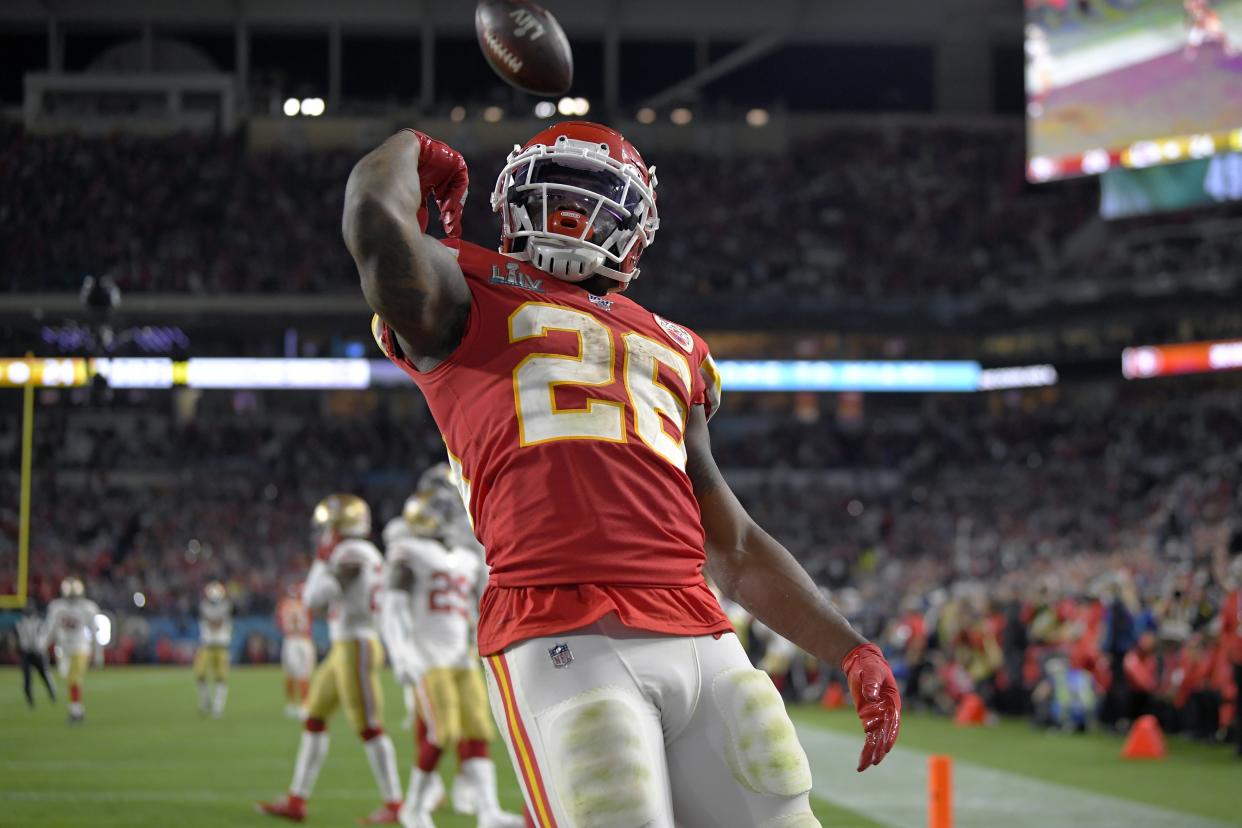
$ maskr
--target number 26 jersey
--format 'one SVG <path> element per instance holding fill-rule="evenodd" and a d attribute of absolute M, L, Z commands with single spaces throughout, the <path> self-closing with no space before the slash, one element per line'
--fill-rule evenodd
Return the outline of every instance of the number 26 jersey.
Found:
<path fill-rule="evenodd" d="M 685 466 L 684 429 L 690 407 L 702 404 L 710 417 L 719 403 L 720 379 L 704 342 L 690 331 L 653 314 L 620 294 L 598 297 L 507 256 L 456 240 L 443 242 L 456 253 L 472 296 L 463 340 L 447 359 L 430 371 L 419 372 L 403 354 L 392 330 L 377 317 L 372 328 L 379 345 L 421 388 L 449 451 L 476 534 L 485 548 L 491 576 L 480 606 L 478 644 L 481 655 L 493 654 L 520 640 L 574 630 L 614 611 L 627 627 L 675 635 L 703 635 L 732 629 L 701 574 L 705 558 L 700 513 Z"/>

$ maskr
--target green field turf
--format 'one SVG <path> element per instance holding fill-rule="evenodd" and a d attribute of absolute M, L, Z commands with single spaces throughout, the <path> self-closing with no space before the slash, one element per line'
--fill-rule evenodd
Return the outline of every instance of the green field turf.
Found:
<path fill-rule="evenodd" d="M 16 669 L 0 671 L 0 826 L 52 828 L 189 828 L 229 826 L 272 826 L 284 823 L 254 812 L 253 802 L 283 794 L 289 781 L 300 732 L 299 724 L 283 717 L 283 680 L 277 668 L 234 668 L 225 718 L 219 721 L 199 718 L 194 682 L 187 668 L 112 668 L 90 672 L 85 686 L 86 724 L 71 728 L 66 724 L 63 704 L 53 708 L 40 696 L 35 711 L 27 710 Z M 353 825 L 378 804 L 378 796 L 364 754 L 340 714 L 330 722 L 331 749 L 310 804 L 309 825 Z M 402 780 L 408 779 L 413 740 L 399 731 L 403 712 L 397 686 L 385 673 L 385 722 L 396 743 Z M 521 810 L 521 795 L 502 744 L 495 745 L 502 806 L 513 811 Z M 825 824 L 869 828 L 874 824 L 821 802 L 817 810 Z M 441 809 L 435 823 L 442 828 L 472 827 L 476 821 Z M 446 773 L 450 774 L 456 758 L 445 754 Z"/>
<path fill-rule="evenodd" d="M 86 685 L 87 723 L 79 728 L 66 726 L 63 706 L 50 707 L 41 697 L 35 712 L 26 709 L 15 670 L 0 672 L 0 825 L 51 828 L 257 826 L 281 824 L 252 811 L 254 800 L 280 795 L 288 783 L 300 725 L 283 717 L 282 679 L 277 668 L 235 669 L 226 717 L 220 721 L 198 718 L 193 680 L 185 668 L 113 668 L 90 673 Z M 1119 739 L 1103 735 L 1080 737 L 1038 734 L 1020 722 L 983 730 L 962 730 L 932 717 L 909 717 L 900 746 L 913 758 L 916 751 L 951 753 L 955 758 L 1008 772 L 1242 825 L 1238 793 L 1242 767 L 1227 749 L 1195 746 L 1173 740 L 1171 760 L 1151 765 L 1118 762 Z M 378 803 L 375 788 L 358 742 L 339 717 L 331 722 L 332 748 L 311 803 L 310 825 L 351 825 Z M 799 725 L 848 736 L 851 754 L 859 727 L 851 711 L 826 712 L 809 707 L 794 712 Z M 400 733 L 401 703 L 395 686 L 386 675 L 386 720 L 397 746 L 402 778 L 407 778 L 412 751 L 411 738 Z M 825 826 L 875 828 L 881 824 L 817 798 L 814 808 Z M 493 753 L 498 759 L 502 803 L 511 810 L 520 810 L 520 794 L 500 744 Z M 816 777 L 838 772 L 843 783 L 852 784 L 845 768 L 852 756 L 837 756 L 828 770 L 815 758 Z M 439 827 L 472 826 L 475 821 L 443 811 L 435 816 Z M 893 778 L 907 796 L 920 796 L 915 780 Z"/>

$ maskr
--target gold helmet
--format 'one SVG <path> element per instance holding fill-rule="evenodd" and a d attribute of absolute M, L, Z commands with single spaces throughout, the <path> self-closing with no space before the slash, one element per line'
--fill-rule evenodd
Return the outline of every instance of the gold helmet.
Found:
<path fill-rule="evenodd" d="M 417 538 L 438 538 L 447 522 L 443 510 L 437 508 L 435 495 L 417 494 L 411 494 L 405 503 L 405 508 L 401 510 L 401 516 Z"/>
<path fill-rule="evenodd" d="M 79 597 L 84 596 L 84 584 L 82 580 L 75 576 L 69 576 L 62 580 L 60 588 L 62 596 L 66 598 Z"/>
<path fill-rule="evenodd" d="M 204 595 L 207 601 L 218 602 L 223 600 L 226 596 L 226 590 L 223 584 L 218 581 L 212 581 L 207 584 L 204 589 Z"/>
<path fill-rule="evenodd" d="M 320 501 L 315 507 L 312 518 L 312 528 L 319 532 L 330 530 L 347 537 L 368 537 L 371 532 L 371 517 L 369 507 L 365 501 L 355 495 L 347 494 L 333 494 Z"/>
<path fill-rule="evenodd" d="M 425 496 L 429 494 L 445 491 L 457 494 L 458 490 L 458 479 L 450 465 L 446 462 L 440 462 L 430 467 L 420 476 L 416 489 L 416 494 Z"/>

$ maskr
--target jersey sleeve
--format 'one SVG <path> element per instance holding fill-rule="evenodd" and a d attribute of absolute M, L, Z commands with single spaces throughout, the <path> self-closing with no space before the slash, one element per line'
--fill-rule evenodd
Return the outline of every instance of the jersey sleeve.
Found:
<path fill-rule="evenodd" d="M 695 346 L 691 357 L 698 360 L 697 369 L 694 373 L 691 391 L 691 404 L 704 406 L 706 419 L 710 420 L 719 408 L 722 395 L 722 385 L 720 373 L 705 341 L 696 334 L 692 334 Z"/>

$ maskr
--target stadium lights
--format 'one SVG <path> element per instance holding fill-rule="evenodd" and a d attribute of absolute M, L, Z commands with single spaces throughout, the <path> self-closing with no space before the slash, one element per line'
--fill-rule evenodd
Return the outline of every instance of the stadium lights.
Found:
<path fill-rule="evenodd" d="M 557 106 L 550 101 L 540 101 L 535 105 L 534 112 L 536 118 L 549 118 L 556 114 L 557 110 Z"/>
<path fill-rule="evenodd" d="M 1036 156 L 1031 158 L 1028 164 L 1028 169 L 1029 177 L 1034 181 L 1045 181 L 1052 177 L 1055 172 L 1055 163 L 1050 159 L 1043 156 Z"/>
<path fill-rule="evenodd" d="M 0 359 L 0 386 L 31 385 L 38 387 L 83 387 L 98 375 L 112 388 L 166 389 L 176 387 L 211 389 L 360 389 L 408 384 L 404 372 L 386 360 L 357 358 L 331 359 L 299 358 L 193 358 L 175 361 L 168 358 L 58 359 L 32 358 L 28 359 Z M 984 369 L 975 361 L 826 361 L 804 360 L 721 360 L 718 366 L 726 389 L 738 391 L 926 391 L 969 392 L 1054 385 L 1059 380 L 1055 368 L 1045 365 Z"/>
<path fill-rule="evenodd" d="M 301 105 L 299 100 L 295 98 L 289 98 L 285 100 L 283 107 L 283 111 L 286 116 L 291 117 L 297 116 L 301 110 Z"/>
<path fill-rule="evenodd" d="M 502 108 L 498 106 L 493 105 L 486 107 L 483 111 L 483 118 L 486 123 L 496 123 L 502 120 L 504 116 L 504 112 Z"/>
<path fill-rule="evenodd" d="M 1209 134 L 1194 135 L 1190 140 L 1188 151 L 1189 156 L 1194 159 L 1200 159 L 1213 155 L 1216 151 L 1216 146 L 1213 137 Z"/>
<path fill-rule="evenodd" d="M 651 124 L 655 122 L 657 118 L 657 113 L 652 107 L 641 107 L 636 114 L 636 120 L 643 124 Z"/>
<path fill-rule="evenodd" d="M 1098 174 L 1107 171 L 1111 165 L 1111 163 L 1108 152 L 1102 149 L 1094 149 L 1083 154 L 1081 165 L 1083 172 L 1090 174 Z"/>
<path fill-rule="evenodd" d="M 752 127 L 759 128 L 767 125 L 771 119 L 769 113 L 766 109 L 760 108 L 752 108 L 747 112 L 745 117 L 746 123 Z"/>
<path fill-rule="evenodd" d="M 561 115 L 570 116 L 572 115 L 581 116 L 588 114 L 590 107 L 589 101 L 585 98 L 581 97 L 563 97 L 558 101 L 557 110 Z"/>
<path fill-rule="evenodd" d="M 693 114 L 690 109 L 683 107 L 677 107 L 670 112 L 670 119 L 672 123 L 678 126 L 683 126 L 689 124 L 693 118 Z"/>
<path fill-rule="evenodd" d="M 466 110 L 464 106 L 457 105 L 452 108 L 449 114 L 450 120 L 456 123 L 459 123 L 465 120 L 466 114 Z"/>
<path fill-rule="evenodd" d="M 301 111 L 304 116 L 317 117 L 324 114 L 326 107 L 323 98 L 314 97 L 301 100 Z"/>
<path fill-rule="evenodd" d="M 1122 374 L 1127 379 L 1139 379 L 1187 374 L 1242 370 L 1242 340 L 1225 340 L 1164 345 L 1141 346 L 1126 348 L 1122 354 Z"/>

